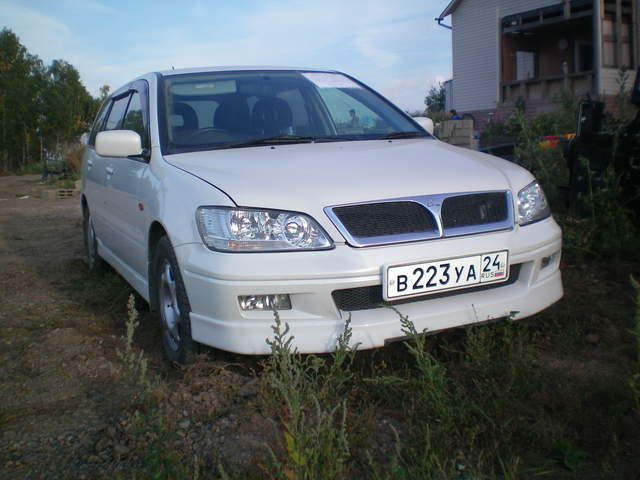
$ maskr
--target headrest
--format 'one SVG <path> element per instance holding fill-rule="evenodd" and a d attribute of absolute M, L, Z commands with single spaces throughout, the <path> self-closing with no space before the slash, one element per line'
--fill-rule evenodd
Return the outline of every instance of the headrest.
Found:
<path fill-rule="evenodd" d="M 253 130 L 257 133 L 271 135 L 292 133 L 288 131 L 293 125 L 293 114 L 287 102 L 282 99 L 275 97 L 264 97 L 256 102 L 253 109 L 251 117 Z"/>
<path fill-rule="evenodd" d="M 213 124 L 215 128 L 236 132 L 248 133 L 250 130 L 250 115 L 248 106 L 246 100 L 242 97 L 234 95 L 223 100 L 217 108 L 214 114 Z"/>

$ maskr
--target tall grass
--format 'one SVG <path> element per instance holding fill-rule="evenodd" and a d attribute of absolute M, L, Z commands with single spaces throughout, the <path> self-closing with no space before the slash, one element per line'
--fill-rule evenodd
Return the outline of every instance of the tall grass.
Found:
<path fill-rule="evenodd" d="M 634 396 L 637 414 L 640 415 L 640 283 L 632 276 L 630 280 L 634 291 L 635 310 L 633 318 L 633 323 L 631 332 L 635 340 L 636 356 L 636 370 L 631 378 L 630 383 Z"/>
<path fill-rule="evenodd" d="M 404 343 L 408 355 L 407 362 L 371 376 L 363 376 L 354 362 L 355 352 L 350 344 L 351 330 L 348 322 L 338 341 L 335 353 L 327 356 L 300 355 L 293 346 L 294 339 L 288 325 L 283 325 L 276 313 L 273 339 L 269 341 L 272 354 L 266 363 L 263 377 L 266 388 L 265 400 L 276 420 L 280 437 L 276 445 L 271 447 L 271 465 L 266 470 L 272 478 L 305 479 L 339 479 L 357 477 L 384 479 L 445 479 L 461 477 L 517 478 L 521 464 L 519 444 L 533 435 L 529 430 L 522 433 L 521 405 L 539 384 L 527 329 L 512 323 L 468 329 L 462 350 L 452 353 L 453 359 L 447 368 L 432 350 L 426 333 L 417 331 L 410 319 L 398 312 L 403 332 L 408 338 Z M 351 449 L 357 412 L 351 411 L 356 395 L 382 408 L 390 408 L 403 414 L 398 428 L 390 426 L 394 442 L 385 459 L 373 454 L 377 449 L 374 437 L 357 451 Z"/>
<path fill-rule="evenodd" d="M 460 477 L 474 478 L 486 475 L 513 478 L 518 474 L 520 460 L 513 446 L 519 428 L 514 420 L 517 402 L 528 395 L 536 383 L 531 371 L 534 367 L 525 329 L 509 324 L 471 328 L 467 330 L 463 350 L 449 364 L 449 369 L 430 351 L 426 333 L 417 331 L 410 319 L 401 315 L 402 328 L 408 338 L 405 344 L 413 363 L 409 370 L 396 374 L 367 379 L 369 383 L 376 388 L 380 399 L 401 398 L 398 406 L 405 413 L 407 430 L 402 438 L 398 437 L 398 444 L 385 470 L 371 463 L 376 478 L 395 478 L 410 479 L 417 478 L 444 479 Z"/>
<path fill-rule="evenodd" d="M 397 438 L 397 445 L 392 457 L 389 461 L 387 471 L 383 473 L 371 462 L 371 467 L 376 477 L 388 479 L 395 478 L 447 478 L 455 472 L 455 456 L 450 455 L 452 442 L 457 438 L 459 413 L 455 390 L 447 376 L 444 367 L 427 350 L 425 332 L 418 332 L 412 322 L 405 316 L 398 312 L 403 332 L 408 338 L 405 345 L 414 363 L 410 370 L 397 374 L 385 375 L 369 379 L 369 383 L 379 389 L 378 393 L 384 397 L 389 395 L 400 399 L 400 405 L 407 415 L 407 430 L 405 439 Z"/>
<path fill-rule="evenodd" d="M 124 350 L 117 350 L 117 355 L 127 373 L 132 376 L 135 382 L 142 390 L 143 395 L 149 394 L 152 388 L 152 383 L 148 375 L 148 363 L 143 351 L 136 352 L 133 342 L 134 335 L 136 330 L 139 326 L 139 313 L 136 307 L 135 294 L 130 294 L 127 303 L 127 312 L 126 331 L 123 338 Z"/>
<path fill-rule="evenodd" d="M 291 346 L 294 338 L 290 333 L 289 325 L 283 325 L 277 312 L 274 312 L 275 319 L 273 340 L 267 340 L 272 350 L 264 372 L 268 393 L 267 400 L 274 412 L 282 433 L 278 447 L 271 449 L 272 465 L 269 474 L 272 478 L 305 479 L 348 479 L 350 454 L 347 429 L 348 385 L 352 377 L 350 370 L 355 350 L 349 346 L 352 331 L 347 320 L 344 330 L 338 338 L 335 352 L 329 358 L 312 355 L 302 356 Z"/>

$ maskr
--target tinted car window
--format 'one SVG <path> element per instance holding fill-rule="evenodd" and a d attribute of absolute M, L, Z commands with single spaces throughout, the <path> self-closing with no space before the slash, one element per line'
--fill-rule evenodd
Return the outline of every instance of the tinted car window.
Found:
<path fill-rule="evenodd" d="M 283 71 L 246 71 L 199 74 L 182 74 L 165 76 L 162 87 L 161 134 L 163 152 L 171 153 L 222 148 L 238 148 L 271 142 L 352 141 L 382 139 L 394 134 L 402 134 L 406 137 L 430 137 L 408 117 L 370 89 L 342 74 L 329 72 Z"/>
<path fill-rule="evenodd" d="M 112 105 L 104 130 L 113 130 L 121 128 L 122 122 L 129 100 L 129 95 L 125 96 L 115 100 Z"/>
<path fill-rule="evenodd" d="M 138 92 L 133 92 L 122 125 L 122 129 L 128 130 L 132 130 L 139 134 L 141 138 L 143 146 L 147 146 L 147 130 L 144 124 L 141 100 L 140 96 Z"/>
<path fill-rule="evenodd" d="M 370 109 L 362 102 L 350 94 L 349 89 L 327 88 L 318 90 L 327 108 L 335 126 L 339 134 L 362 134 L 366 132 L 379 132 L 383 134 L 389 131 L 390 125 L 382 118 Z"/>

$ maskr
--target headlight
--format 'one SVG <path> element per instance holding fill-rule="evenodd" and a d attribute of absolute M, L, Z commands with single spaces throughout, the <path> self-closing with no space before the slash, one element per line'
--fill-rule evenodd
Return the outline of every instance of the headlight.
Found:
<path fill-rule="evenodd" d="M 537 181 L 535 181 L 519 191 L 517 202 L 517 222 L 521 225 L 525 225 L 546 218 L 551 215 L 548 203 L 544 193 Z"/>
<path fill-rule="evenodd" d="M 317 250 L 333 248 L 333 244 L 321 227 L 310 217 L 302 213 L 284 211 L 240 208 L 212 207 L 205 206 L 197 208 L 196 217 L 199 232 L 205 245 L 211 249 L 234 252 L 261 251 L 305 250 Z"/>

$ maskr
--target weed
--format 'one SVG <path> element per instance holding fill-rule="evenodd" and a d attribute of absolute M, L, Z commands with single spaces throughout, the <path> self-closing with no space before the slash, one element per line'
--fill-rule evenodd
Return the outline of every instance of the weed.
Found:
<path fill-rule="evenodd" d="M 132 375 L 137 385 L 141 387 L 143 395 L 149 394 L 152 388 L 152 383 L 147 374 L 148 368 L 148 363 L 143 351 L 136 352 L 133 346 L 133 339 L 135 331 L 139 324 L 138 318 L 139 314 L 136 308 L 136 302 L 134 294 L 130 294 L 127 304 L 127 311 L 126 332 L 124 338 L 124 350 L 117 350 L 117 356 L 122 362 L 125 369 L 128 373 Z"/>
<path fill-rule="evenodd" d="M 384 398 L 400 398 L 400 407 L 406 416 L 407 431 L 389 460 L 385 471 L 369 462 L 374 478 L 450 478 L 455 477 L 474 478 L 488 473 L 504 478 L 516 478 L 521 468 L 521 459 L 517 446 L 524 440 L 530 441 L 533 434 L 529 426 L 522 424 L 522 412 L 519 407 L 541 383 L 540 376 L 535 373 L 536 367 L 527 329 L 519 324 L 510 323 L 468 328 L 464 348 L 457 362 L 452 358 L 447 369 L 429 349 L 425 332 L 419 332 L 408 318 L 398 312 L 403 331 L 408 338 L 405 344 L 414 364 L 411 370 L 397 374 L 379 375 L 366 381 Z"/>
<path fill-rule="evenodd" d="M 457 400 L 446 375 L 446 371 L 426 349 L 426 332 L 418 332 L 412 322 L 405 316 L 399 314 L 403 333 L 409 337 L 405 344 L 415 363 L 415 374 L 409 377 L 405 386 L 411 400 L 406 406 L 410 423 L 408 439 L 404 446 L 404 461 L 399 462 L 405 469 L 404 478 L 447 478 L 452 473 L 451 464 L 453 460 L 451 453 L 455 448 L 452 444 L 457 436 L 459 413 L 457 406 Z"/>
<path fill-rule="evenodd" d="M 623 123 L 629 121 L 633 116 L 635 112 L 631 99 L 631 91 L 629 87 L 629 83 L 630 77 L 628 67 L 622 67 L 618 69 L 616 83 L 618 90 L 615 100 L 615 104 L 617 112 L 618 122 Z"/>
<path fill-rule="evenodd" d="M 632 334 L 635 340 L 636 352 L 637 359 L 636 372 L 631 377 L 630 384 L 634 397 L 637 415 L 640 415 L 640 284 L 632 275 L 631 280 L 631 284 L 634 290 L 635 298 L 635 310 L 633 320 Z"/>
<path fill-rule="evenodd" d="M 406 437 L 401 440 L 397 432 L 393 430 L 397 446 L 388 461 L 386 471 L 375 465 L 369 455 L 369 465 L 375 478 L 449 478 L 455 471 L 456 450 L 455 443 L 458 438 L 459 404 L 454 387 L 447 376 L 446 370 L 427 349 L 425 332 L 418 332 L 409 318 L 396 310 L 400 320 L 402 330 L 407 339 L 404 343 L 414 363 L 413 369 L 399 373 L 389 373 L 366 379 L 367 383 L 375 388 L 381 399 L 398 398 L 400 408 L 405 412 L 407 429 Z"/>
<path fill-rule="evenodd" d="M 579 464 L 587 458 L 587 454 L 567 441 L 560 440 L 554 447 L 554 458 L 564 467 L 573 472 L 577 470 Z"/>
<path fill-rule="evenodd" d="M 635 296 L 634 300 L 635 304 L 635 310 L 633 320 L 632 334 L 635 340 L 637 359 L 639 370 L 640 368 L 640 283 L 631 275 L 630 280 Z"/>
<path fill-rule="evenodd" d="M 610 165 L 602 181 L 602 186 L 595 191 L 590 190 L 589 195 L 583 200 L 592 211 L 591 218 L 592 228 L 590 237 L 591 243 L 591 250 L 597 253 L 605 253 L 612 257 L 632 255 L 637 257 L 637 248 L 638 232 L 634 221 L 632 212 L 622 203 L 622 191 L 614 168 Z"/>
<path fill-rule="evenodd" d="M 416 408 L 421 411 L 414 412 L 420 415 L 427 415 L 422 418 L 428 418 L 442 426 L 444 430 L 454 431 L 453 414 L 446 371 L 426 349 L 426 337 L 425 332 L 418 332 L 413 323 L 405 316 L 399 315 L 403 333 L 409 337 L 406 346 L 416 363 L 417 375 L 410 380 L 409 387 L 417 396 Z"/>
<path fill-rule="evenodd" d="M 167 428 L 158 409 L 153 408 L 143 414 L 135 413 L 133 419 L 133 434 L 145 445 L 142 457 L 142 477 L 157 480 L 183 480 L 197 478 L 199 470 L 198 461 L 194 462 L 193 471 L 186 465 L 176 447 L 176 441 L 180 439 L 175 432 Z"/>
<path fill-rule="evenodd" d="M 283 326 L 278 313 L 274 312 L 275 319 L 273 340 L 266 340 L 271 348 L 271 356 L 267 363 L 264 374 L 268 387 L 269 402 L 274 410 L 282 429 L 282 448 L 278 453 L 270 448 L 271 456 L 274 469 L 271 474 L 275 478 L 306 479 L 336 479 L 347 478 L 349 470 L 348 460 L 350 455 L 347 431 L 347 399 L 342 397 L 346 392 L 346 386 L 352 376 L 349 370 L 353 360 L 354 349 L 348 346 L 351 336 L 350 321 L 346 322 L 344 330 L 338 339 L 335 352 L 329 362 L 325 358 L 313 355 L 301 356 L 292 345 L 293 338 L 288 323 Z"/>

